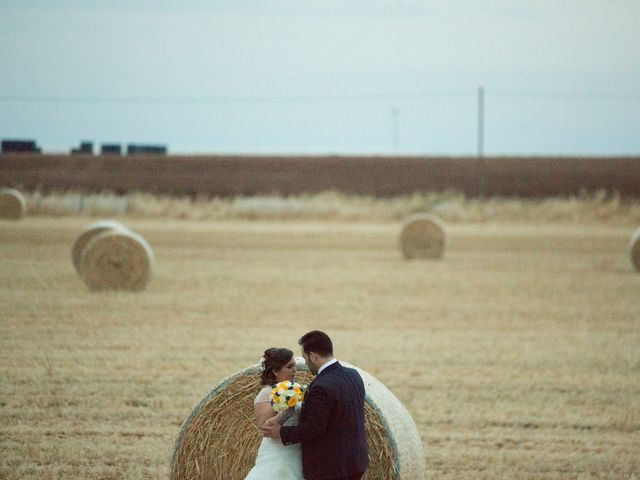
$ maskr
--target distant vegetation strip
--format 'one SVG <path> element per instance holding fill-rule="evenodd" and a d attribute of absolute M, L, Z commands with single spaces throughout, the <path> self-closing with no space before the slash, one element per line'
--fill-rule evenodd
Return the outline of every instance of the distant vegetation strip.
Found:
<path fill-rule="evenodd" d="M 320 220 L 378 222 L 396 222 L 415 212 L 433 213 L 448 223 L 518 222 L 573 223 L 607 223 L 636 226 L 640 224 L 640 199 L 627 198 L 603 191 L 575 196 L 537 198 L 474 198 L 455 191 L 423 193 L 384 198 L 328 192 L 310 195 L 213 197 L 205 196 L 169 195 L 134 192 L 120 195 L 112 192 L 92 193 L 77 191 L 61 191 L 45 192 L 38 190 L 26 193 L 28 215 L 65 216 L 163 218 L 198 220 L 225 220 L 238 219 L 261 220 Z"/>
<path fill-rule="evenodd" d="M 605 190 L 640 198 L 640 157 L 488 157 L 480 160 L 474 157 L 428 157 L 288 156 L 171 156 L 144 154 L 134 156 L 104 155 L 100 156 L 82 155 L 1 154 L 0 159 L 0 186 L 21 187 L 25 189 L 102 191 L 107 190 L 123 193 L 133 191 L 172 194 L 205 195 L 219 197 L 250 196 L 277 194 L 285 196 L 337 191 L 344 194 L 390 197 L 421 192 L 455 190 L 471 196 L 480 192 L 490 196 L 514 196 L 537 197 L 579 194 L 583 191 Z"/>

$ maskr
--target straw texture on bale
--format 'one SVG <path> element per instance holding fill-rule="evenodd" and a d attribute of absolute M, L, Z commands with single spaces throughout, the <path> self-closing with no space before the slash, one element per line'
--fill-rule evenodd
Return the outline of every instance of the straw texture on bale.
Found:
<path fill-rule="evenodd" d="M 443 222 L 435 216 L 421 213 L 408 216 L 404 221 L 402 225 L 400 237 L 400 247 L 404 258 L 409 259 L 419 258 L 430 259 L 437 259 L 442 257 L 444 252 L 446 236 Z"/>
<path fill-rule="evenodd" d="M 2 188 L 0 191 L 0 218 L 14 220 L 18 220 L 24 217 L 26 213 L 26 200 L 22 193 L 17 190 L 10 188 Z"/>
<path fill-rule="evenodd" d="M 629 249 L 630 247 L 630 258 L 633 266 L 636 271 L 640 273 L 640 228 L 638 228 L 631 237 L 630 244 Z"/>
<path fill-rule="evenodd" d="M 80 259 L 84 248 L 90 240 L 101 233 L 111 230 L 128 230 L 125 226 L 118 222 L 113 220 L 105 220 L 93 223 L 84 229 L 76 238 L 71 248 L 71 252 L 73 264 L 77 272 L 79 273 Z"/>
<path fill-rule="evenodd" d="M 202 400 L 183 424 L 174 449 L 171 471 L 171 480 L 221 479 L 230 480 L 243 480 L 253 466 L 262 437 L 255 425 L 253 401 L 261 387 L 259 365 L 254 365 L 226 378 L 212 389 Z M 370 466 L 362 480 L 419 480 L 424 478 L 424 457 L 421 441 L 415 425 L 409 414 L 398 399 L 374 377 L 358 368 L 366 387 L 365 424 L 369 452 Z M 298 363 L 297 382 L 307 384 L 313 379 L 304 363 Z"/>
<path fill-rule="evenodd" d="M 114 229 L 100 233 L 89 241 L 82 251 L 79 267 L 80 275 L 88 287 L 93 290 L 140 290 L 144 288 L 150 279 L 154 260 L 153 252 L 145 240 L 139 235 L 133 232 L 125 230 Z"/>

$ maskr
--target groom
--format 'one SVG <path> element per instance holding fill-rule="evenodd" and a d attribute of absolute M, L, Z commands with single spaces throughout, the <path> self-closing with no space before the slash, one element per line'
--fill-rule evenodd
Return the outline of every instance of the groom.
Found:
<path fill-rule="evenodd" d="M 265 436 L 281 440 L 284 445 L 301 443 L 304 479 L 309 480 L 359 480 L 368 467 L 368 456 L 364 425 L 364 403 L 365 391 L 363 381 L 355 369 L 343 367 L 334 357 L 332 341 L 326 333 L 317 330 L 306 333 L 299 341 L 304 359 L 311 372 L 317 376 L 307 388 L 298 426 L 285 426 L 266 424 L 259 428 Z"/>

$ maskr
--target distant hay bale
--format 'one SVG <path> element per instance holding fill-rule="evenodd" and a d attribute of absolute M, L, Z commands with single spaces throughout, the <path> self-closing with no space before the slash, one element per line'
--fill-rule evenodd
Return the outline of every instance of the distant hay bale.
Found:
<path fill-rule="evenodd" d="M 405 219 L 401 227 L 400 246 L 403 256 L 407 259 L 419 258 L 432 259 L 442 258 L 444 252 L 446 236 L 443 222 L 435 216 L 421 213 L 410 215 Z"/>
<path fill-rule="evenodd" d="M 145 240 L 139 235 L 131 231 L 119 229 L 111 229 L 97 235 L 88 242 L 82 251 L 79 267 L 80 275 L 88 287 L 93 290 L 140 290 L 144 288 L 150 279 L 154 260 L 153 252 Z"/>
<path fill-rule="evenodd" d="M 10 188 L 0 188 L 0 218 L 14 220 L 18 220 L 24 217 L 26 213 L 26 200 L 22 193 L 17 190 Z"/>
<path fill-rule="evenodd" d="M 76 238 L 71 248 L 71 252 L 73 264 L 77 272 L 81 272 L 79 268 L 82 251 L 89 241 L 99 234 L 109 230 L 128 230 L 125 226 L 118 222 L 113 220 L 104 220 L 93 223 L 84 229 Z"/>
<path fill-rule="evenodd" d="M 630 248 L 630 255 L 631 261 L 633 266 L 636 271 L 640 272 L 640 228 L 638 228 L 631 237 L 629 248 Z"/>
<path fill-rule="evenodd" d="M 254 365 L 226 378 L 212 389 L 203 399 L 184 422 L 175 445 L 171 469 L 171 480 L 194 480 L 199 479 L 222 480 L 243 480 L 253 466 L 262 436 L 254 425 L 253 401 L 260 388 L 260 371 L 258 365 Z M 400 401 L 379 380 L 357 368 L 362 377 L 366 388 L 365 425 L 369 450 L 370 467 L 362 480 L 419 480 L 424 478 L 425 463 L 421 440 L 414 422 Z M 309 383 L 312 377 L 303 363 L 298 363 L 297 382 Z"/>

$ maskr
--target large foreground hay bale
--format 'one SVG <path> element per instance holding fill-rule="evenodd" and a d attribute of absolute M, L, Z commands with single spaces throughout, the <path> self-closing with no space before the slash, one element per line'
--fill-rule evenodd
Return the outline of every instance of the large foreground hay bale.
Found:
<path fill-rule="evenodd" d="M 174 449 L 171 471 L 171 480 L 194 480 L 198 479 L 221 480 L 243 480 L 254 464 L 258 448 L 262 438 L 254 424 L 253 401 L 261 387 L 259 365 L 254 365 L 226 378 L 212 389 L 199 404 L 183 424 Z M 411 417 L 399 400 L 380 381 L 358 368 L 366 387 L 365 424 L 369 449 L 370 466 L 363 480 L 423 480 L 425 466 L 421 440 Z M 305 365 L 299 360 L 296 380 L 301 383 L 309 383 L 312 378 Z"/>
<path fill-rule="evenodd" d="M 0 218 L 4 219 L 17 220 L 25 216 L 26 212 L 26 200 L 22 193 L 17 190 L 10 188 L 0 188 Z"/>
<path fill-rule="evenodd" d="M 632 264 L 636 271 L 640 272 L 640 228 L 638 228 L 631 237 L 629 248 L 630 248 L 630 257 Z"/>
<path fill-rule="evenodd" d="M 434 259 L 441 258 L 444 252 L 446 236 L 443 222 L 435 216 L 422 213 L 409 215 L 405 220 L 402 225 L 400 237 L 400 246 L 403 256 L 407 259 L 419 258 Z"/>
<path fill-rule="evenodd" d="M 96 290 L 140 290 L 144 288 L 150 279 L 154 260 L 153 252 L 145 240 L 139 235 L 128 230 L 112 229 L 99 234 L 90 240 L 82 251 L 79 267 L 80 275 L 89 288 Z"/>
<path fill-rule="evenodd" d="M 76 238 L 71 248 L 71 252 L 73 264 L 77 272 L 79 272 L 80 259 L 85 246 L 96 236 L 106 231 L 113 230 L 128 230 L 125 226 L 118 222 L 113 220 L 104 220 L 93 223 L 82 230 L 80 234 Z"/>

